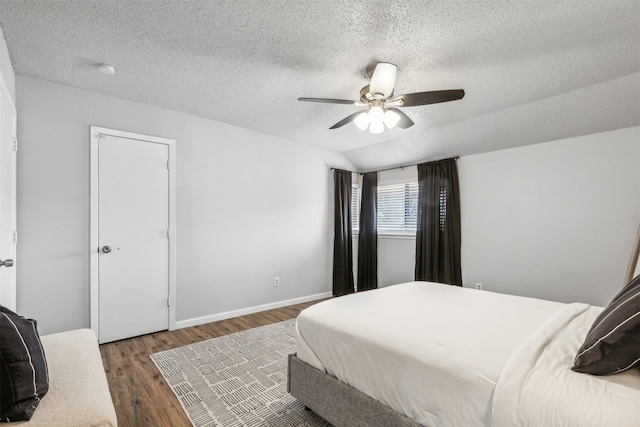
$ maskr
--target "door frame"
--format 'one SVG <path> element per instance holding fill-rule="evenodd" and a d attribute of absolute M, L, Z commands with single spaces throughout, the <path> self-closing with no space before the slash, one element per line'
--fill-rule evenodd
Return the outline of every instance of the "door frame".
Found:
<path fill-rule="evenodd" d="M 132 139 L 152 143 L 167 145 L 169 153 L 168 167 L 169 171 L 169 251 L 168 276 L 169 280 L 168 301 L 169 308 L 168 329 L 173 331 L 176 327 L 175 311 L 176 265 L 176 184 L 175 161 L 175 140 L 100 127 L 90 126 L 90 241 L 89 245 L 90 251 L 90 314 L 91 328 L 99 337 L 99 279 L 98 268 L 99 256 L 99 237 L 98 233 L 99 199 L 99 140 L 101 135 Z"/>
<path fill-rule="evenodd" d="M 3 292 L 8 291 L 9 295 L 8 299 L 8 308 L 12 310 L 16 311 L 17 307 L 17 269 L 18 265 L 17 242 L 18 238 L 17 233 L 17 153 L 18 149 L 17 134 L 17 112 L 14 101 L 1 71 L 0 73 L 0 95 L 6 99 L 10 108 L 10 112 L 12 116 L 11 133 L 13 141 L 14 160 L 14 164 L 12 180 L 13 184 L 12 195 L 12 211 L 11 216 L 13 239 L 13 246 L 12 250 L 13 254 L 3 254 L 7 259 L 10 255 L 14 261 L 14 265 L 10 269 L 10 273 L 13 277 L 10 289 L 2 289 Z"/>

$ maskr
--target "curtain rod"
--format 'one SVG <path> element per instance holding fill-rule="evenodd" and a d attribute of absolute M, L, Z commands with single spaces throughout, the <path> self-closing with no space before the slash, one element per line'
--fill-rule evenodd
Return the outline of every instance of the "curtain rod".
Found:
<path fill-rule="evenodd" d="M 384 169 L 378 170 L 376 171 L 375 172 L 381 172 L 398 169 L 404 169 L 404 168 L 416 166 L 423 163 L 429 163 L 427 162 L 422 162 L 420 163 L 412 164 L 400 166 Z M 443 160 L 452 159 L 457 160 L 461 157 L 457 156 L 438 160 L 434 160 L 434 162 Z M 348 172 L 360 174 L 361 175 L 365 173 L 366 172 L 351 171 L 347 170 Z M 340 168 L 331 167 L 330 170 L 335 170 Z M 372 171 L 369 172 L 373 172 L 375 171 Z M 345 169 L 340 169 L 343 170 Z"/>

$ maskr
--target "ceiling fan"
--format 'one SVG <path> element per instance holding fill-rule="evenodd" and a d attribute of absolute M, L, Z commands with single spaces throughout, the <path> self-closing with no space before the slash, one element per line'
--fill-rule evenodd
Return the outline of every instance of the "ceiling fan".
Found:
<path fill-rule="evenodd" d="M 338 104 L 353 105 L 367 108 L 352 114 L 330 127 L 330 129 L 337 129 L 353 121 L 362 131 L 368 128 L 371 133 L 377 134 L 384 131 L 385 126 L 390 129 L 397 125 L 403 129 L 411 127 L 414 123 L 408 116 L 396 107 L 411 107 L 452 101 L 462 99 L 466 93 L 461 89 L 420 92 L 401 95 L 394 97 L 393 93 L 396 77 L 397 65 L 382 62 L 367 68 L 367 77 L 371 78 L 371 83 L 360 90 L 360 101 L 323 98 L 298 98 L 298 101 Z"/>

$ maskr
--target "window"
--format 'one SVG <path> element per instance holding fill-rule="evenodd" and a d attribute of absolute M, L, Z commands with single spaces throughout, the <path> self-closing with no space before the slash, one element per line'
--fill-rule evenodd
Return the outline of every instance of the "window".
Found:
<path fill-rule="evenodd" d="M 418 183 L 415 182 L 378 186 L 378 203 L 377 228 L 379 234 L 401 234 L 415 235 L 417 219 Z"/>
<path fill-rule="evenodd" d="M 418 182 L 410 182 L 401 184 L 383 185 L 377 187 L 378 197 L 377 229 L 379 234 L 384 235 L 415 235 L 416 230 L 417 218 L 418 186 Z M 360 188 L 359 184 L 353 184 L 351 196 L 352 230 L 352 235 L 358 235 L 359 231 L 359 221 L 361 197 Z"/>
<path fill-rule="evenodd" d="M 360 188 L 358 184 L 352 184 L 351 199 L 351 205 L 352 227 L 352 234 L 356 236 L 359 232 L 359 226 L 360 204 Z"/>

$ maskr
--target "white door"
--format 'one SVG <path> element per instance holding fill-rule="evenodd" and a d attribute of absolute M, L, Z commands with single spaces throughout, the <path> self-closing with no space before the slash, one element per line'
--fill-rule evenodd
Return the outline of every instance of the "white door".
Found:
<path fill-rule="evenodd" d="M 17 192 L 16 181 L 16 153 L 17 149 L 16 132 L 16 111 L 4 80 L 0 77 L 1 92 L 0 97 L 0 304 L 12 310 L 16 310 L 16 253 L 17 232 L 16 221 L 16 196 Z"/>
<path fill-rule="evenodd" d="M 97 214 L 98 242 L 97 252 L 98 300 L 98 340 L 103 343 L 168 329 L 169 323 L 170 232 L 169 145 L 139 139 L 100 134 L 98 138 Z"/>

